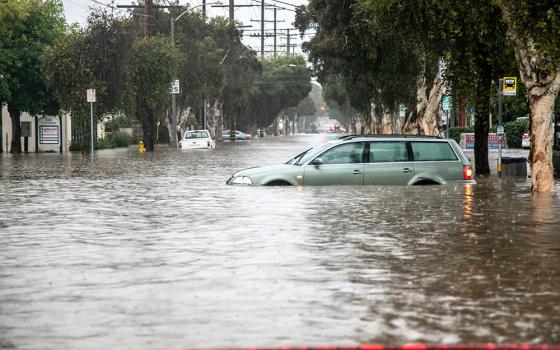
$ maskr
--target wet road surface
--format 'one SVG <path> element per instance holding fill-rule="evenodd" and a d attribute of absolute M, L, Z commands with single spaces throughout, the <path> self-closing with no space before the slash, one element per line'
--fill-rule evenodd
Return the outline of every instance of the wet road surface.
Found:
<path fill-rule="evenodd" d="M 176 151 L 161 147 L 156 154 L 135 155 L 133 148 L 101 151 L 93 164 L 77 155 L 33 154 L 16 158 L 5 154 L 0 160 L 0 349 L 164 349 L 174 347 L 261 346 L 423 342 L 436 343 L 560 343 L 560 200 L 557 194 L 530 195 L 528 179 L 485 178 L 477 186 L 435 187 L 347 187 L 287 188 L 229 187 L 224 182 L 234 171 L 248 167 L 282 162 L 322 140 L 317 136 L 297 136 L 219 145 L 214 151 Z"/>

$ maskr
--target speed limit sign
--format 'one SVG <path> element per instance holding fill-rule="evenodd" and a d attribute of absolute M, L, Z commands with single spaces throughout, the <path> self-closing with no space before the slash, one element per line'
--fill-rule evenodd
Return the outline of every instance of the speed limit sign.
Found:
<path fill-rule="evenodd" d="M 180 94 L 180 83 L 178 79 L 173 82 L 172 83 L 170 90 L 170 93 L 173 94 Z"/>

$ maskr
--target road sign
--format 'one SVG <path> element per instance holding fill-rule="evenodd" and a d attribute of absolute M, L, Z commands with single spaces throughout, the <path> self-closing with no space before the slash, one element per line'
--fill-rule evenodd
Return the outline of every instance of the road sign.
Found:
<path fill-rule="evenodd" d="M 499 135 L 503 135 L 504 133 L 504 129 L 503 125 L 498 125 L 497 128 L 497 134 Z"/>
<path fill-rule="evenodd" d="M 506 96 L 514 96 L 516 95 L 517 85 L 517 78 L 515 77 L 504 77 L 502 81 L 503 81 L 503 95 Z"/>
<path fill-rule="evenodd" d="M 95 103 L 96 101 L 96 90 L 94 89 L 87 89 L 86 96 L 87 94 L 87 102 L 90 103 Z"/>
<path fill-rule="evenodd" d="M 449 111 L 451 106 L 451 100 L 450 96 L 443 96 L 442 103 L 442 109 L 445 111 Z"/>
<path fill-rule="evenodd" d="M 170 91 L 171 94 L 180 94 L 180 82 L 178 79 L 173 82 L 172 83 Z"/>

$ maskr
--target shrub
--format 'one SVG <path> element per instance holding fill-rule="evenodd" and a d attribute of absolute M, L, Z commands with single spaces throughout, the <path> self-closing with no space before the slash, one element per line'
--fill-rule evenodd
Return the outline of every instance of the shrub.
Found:
<path fill-rule="evenodd" d="M 449 137 L 450 139 L 454 139 L 457 143 L 460 143 L 460 137 L 462 133 L 474 133 L 474 127 L 468 126 L 466 127 L 453 127 L 449 128 Z"/>
<path fill-rule="evenodd" d="M 102 139 L 96 141 L 94 148 L 98 150 L 104 149 L 113 148 L 112 143 L 106 138 Z"/>
<path fill-rule="evenodd" d="M 109 141 L 111 143 L 112 147 L 112 148 L 121 147 L 128 147 L 128 146 L 131 142 L 131 138 L 127 133 L 121 132 L 111 132 L 113 133 L 108 133 L 105 139 Z"/>
<path fill-rule="evenodd" d="M 508 147 L 511 148 L 521 148 L 522 138 L 524 133 L 528 132 L 528 119 L 523 119 L 504 124 L 504 131 L 507 137 Z"/>
<path fill-rule="evenodd" d="M 82 145 L 80 141 L 75 141 L 71 142 L 69 149 L 71 151 L 81 151 L 82 149 Z"/>

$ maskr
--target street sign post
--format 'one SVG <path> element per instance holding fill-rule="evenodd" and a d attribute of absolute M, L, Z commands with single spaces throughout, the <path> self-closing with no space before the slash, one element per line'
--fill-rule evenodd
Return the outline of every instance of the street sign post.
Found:
<path fill-rule="evenodd" d="M 175 148 L 176 147 L 178 146 L 177 137 L 177 132 L 176 99 L 176 95 L 181 93 L 180 92 L 180 81 L 181 80 L 177 79 L 172 82 L 170 90 L 171 95 L 172 99 L 171 120 L 171 130 L 172 144 Z"/>
<path fill-rule="evenodd" d="M 504 133 L 504 128 L 502 124 L 503 97 L 504 96 L 515 96 L 517 89 L 517 77 L 505 77 L 499 79 L 498 84 L 498 94 L 499 100 L 497 132 L 499 140 L 499 149 L 497 171 L 498 169 L 498 176 L 501 176 L 502 155 L 501 140 Z"/>
<path fill-rule="evenodd" d="M 94 135 L 93 114 L 93 105 L 96 101 L 96 90 L 94 89 L 87 89 L 86 94 L 87 102 L 91 103 L 90 104 L 90 123 L 91 127 L 90 131 L 91 151 L 91 158 L 93 162 L 94 156 Z"/>

